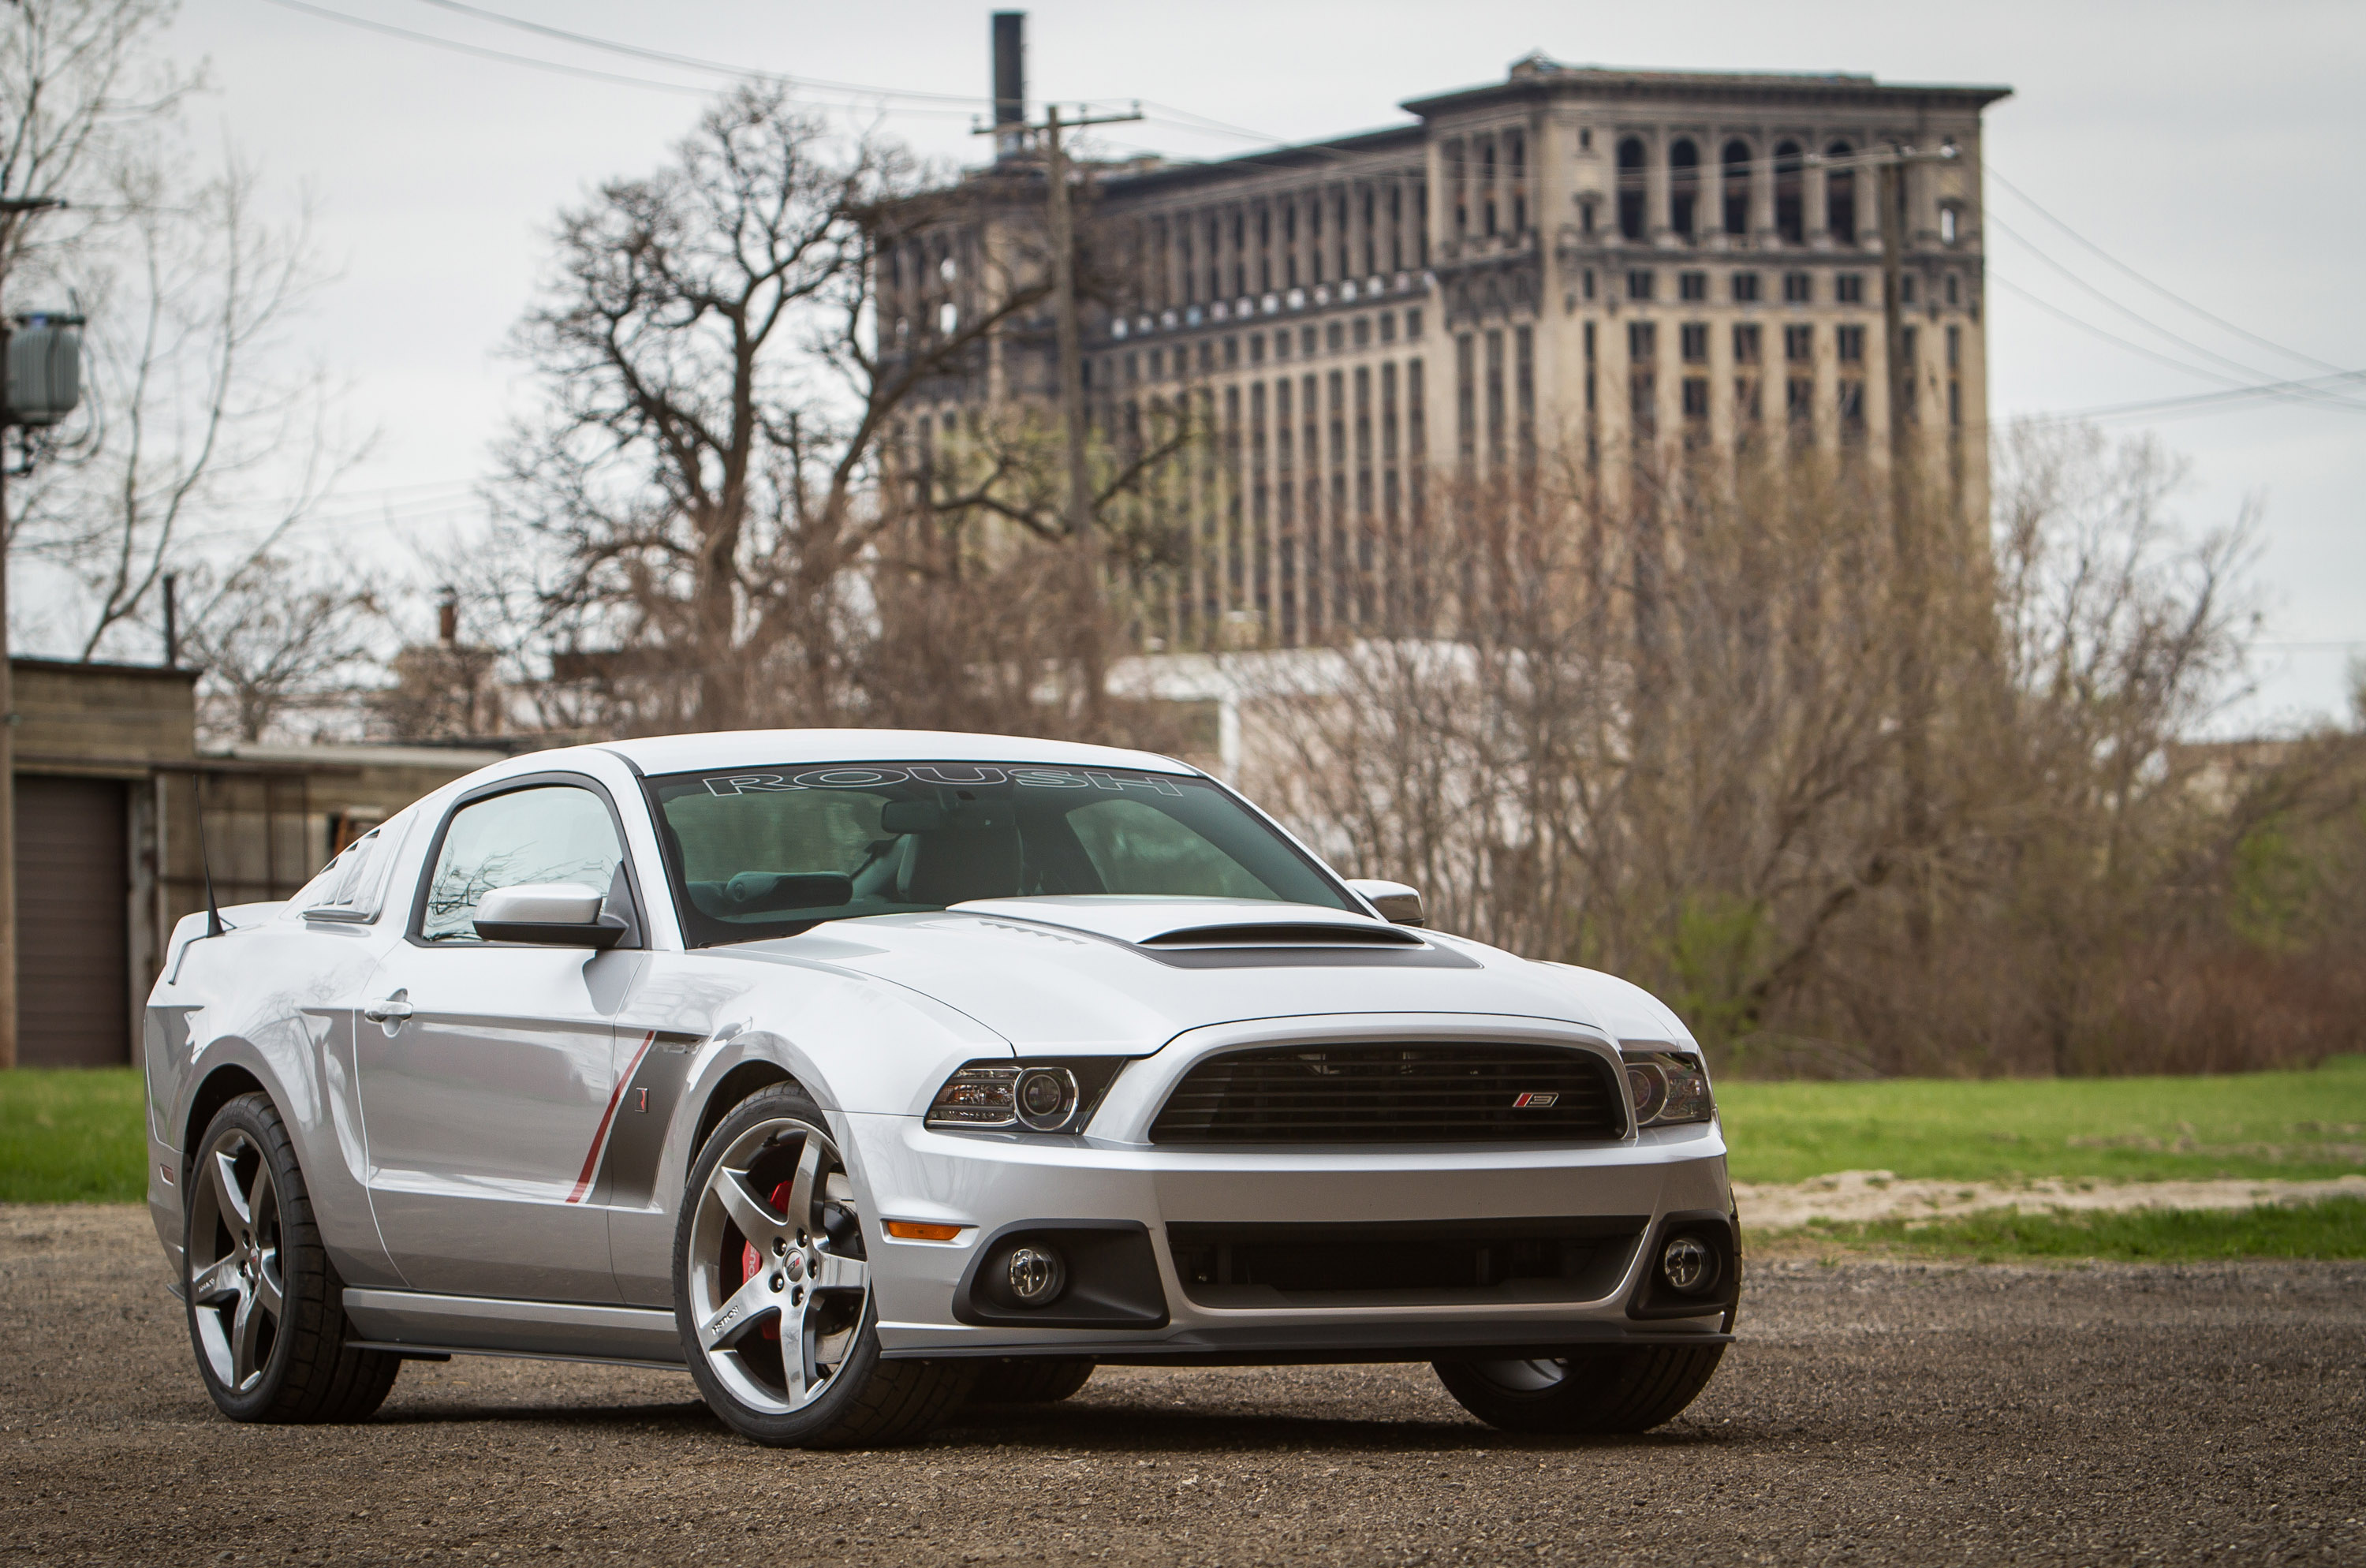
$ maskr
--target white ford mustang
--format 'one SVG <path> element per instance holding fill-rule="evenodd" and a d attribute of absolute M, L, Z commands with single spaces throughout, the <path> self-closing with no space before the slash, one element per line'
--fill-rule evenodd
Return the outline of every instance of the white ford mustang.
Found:
<path fill-rule="evenodd" d="M 1705 1385 L 1730 1337 L 1741 1265 L 1720 1129 L 1697 1046 L 1671 1011 L 1628 983 L 1423 930 L 1413 889 L 1345 880 L 1235 794 L 1183 763 L 1144 753 L 1006 738 L 888 731 L 772 731 L 640 740 L 525 755 L 451 784 L 356 842 L 293 899 L 183 921 L 146 1015 L 152 1211 L 177 1273 L 199 1371 L 218 1407 L 238 1420 L 357 1419 L 377 1407 L 403 1359 L 501 1353 L 686 1368 L 721 1419 L 760 1443 L 877 1445 L 918 1436 L 964 1400 L 1052 1400 L 1076 1391 L 1097 1365 L 1429 1360 L 1465 1407 L 1504 1428 L 1556 1432 L 1637 1430 L 1669 1419 Z"/>

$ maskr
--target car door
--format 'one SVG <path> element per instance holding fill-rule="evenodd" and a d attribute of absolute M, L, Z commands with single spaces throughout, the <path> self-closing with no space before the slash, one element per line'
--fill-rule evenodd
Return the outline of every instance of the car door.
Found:
<path fill-rule="evenodd" d="M 460 800 L 427 852 L 405 940 L 392 945 L 366 987 L 356 1033 L 372 1203 L 390 1258 L 413 1290 L 513 1299 L 600 1303 L 616 1300 L 603 1210 L 588 1201 L 621 1079 L 614 1021 L 644 964 L 641 918 L 613 802 L 592 781 L 569 775 L 533 775 Z M 611 888 L 607 912 L 624 915 L 630 930 L 612 950 L 485 942 L 472 926 L 478 902 L 497 886 L 576 881 Z"/>

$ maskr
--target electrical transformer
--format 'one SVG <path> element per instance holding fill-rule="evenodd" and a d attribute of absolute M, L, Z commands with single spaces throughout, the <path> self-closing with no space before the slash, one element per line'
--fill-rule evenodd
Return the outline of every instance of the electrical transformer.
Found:
<path fill-rule="evenodd" d="M 14 317 L 7 339 L 6 371 L 6 423 L 30 427 L 53 426 L 73 412 L 80 400 L 82 316 L 58 313 L 31 313 Z"/>

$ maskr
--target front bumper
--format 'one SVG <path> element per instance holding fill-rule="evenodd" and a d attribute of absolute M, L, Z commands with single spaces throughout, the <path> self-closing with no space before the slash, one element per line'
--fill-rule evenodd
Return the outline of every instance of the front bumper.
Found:
<path fill-rule="evenodd" d="M 1720 1127 L 1714 1124 L 1651 1131 L 1611 1144 L 1549 1148 L 1186 1149 L 1073 1138 L 931 1132 L 912 1116 L 847 1114 L 843 1130 L 873 1205 L 873 1276 L 883 1352 L 891 1357 L 1087 1355 L 1103 1361 L 1212 1362 L 1444 1359 L 1459 1348 L 1540 1355 L 1578 1344 L 1724 1340 L 1725 1300 L 1691 1317 L 1633 1314 L 1656 1252 L 1649 1243 L 1677 1217 L 1727 1216 L 1732 1207 Z M 1214 1304 L 1185 1287 L 1169 1227 L 1403 1225 L 1452 1232 L 1457 1222 L 1515 1222 L 1542 1219 L 1631 1223 L 1633 1241 L 1585 1278 L 1581 1299 L 1535 1299 L 1555 1292 L 1363 1291 L 1338 1296 L 1352 1304 Z M 985 1247 L 1013 1228 L 1047 1221 L 1141 1228 L 1148 1236 L 1166 1319 L 1155 1327 L 1109 1329 L 963 1322 L 958 1306 Z M 952 1243 L 892 1240 L 875 1224 L 894 1219 L 963 1226 Z"/>

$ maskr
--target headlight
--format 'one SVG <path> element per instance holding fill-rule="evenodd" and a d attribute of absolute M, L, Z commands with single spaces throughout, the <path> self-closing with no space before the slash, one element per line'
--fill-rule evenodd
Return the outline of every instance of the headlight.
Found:
<path fill-rule="evenodd" d="M 1085 1124 L 1123 1059 L 1091 1058 L 1010 1063 L 970 1063 L 953 1074 L 935 1094 L 925 1118 L 926 1126 L 943 1129 L 1021 1131 L 1050 1134 L 1077 1131 Z"/>
<path fill-rule="evenodd" d="M 1714 1104 L 1705 1068 L 1698 1057 L 1679 1052 L 1627 1052 L 1624 1060 L 1635 1107 L 1637 1128 L 1707 1122 L 1714 1115 Z"/>

